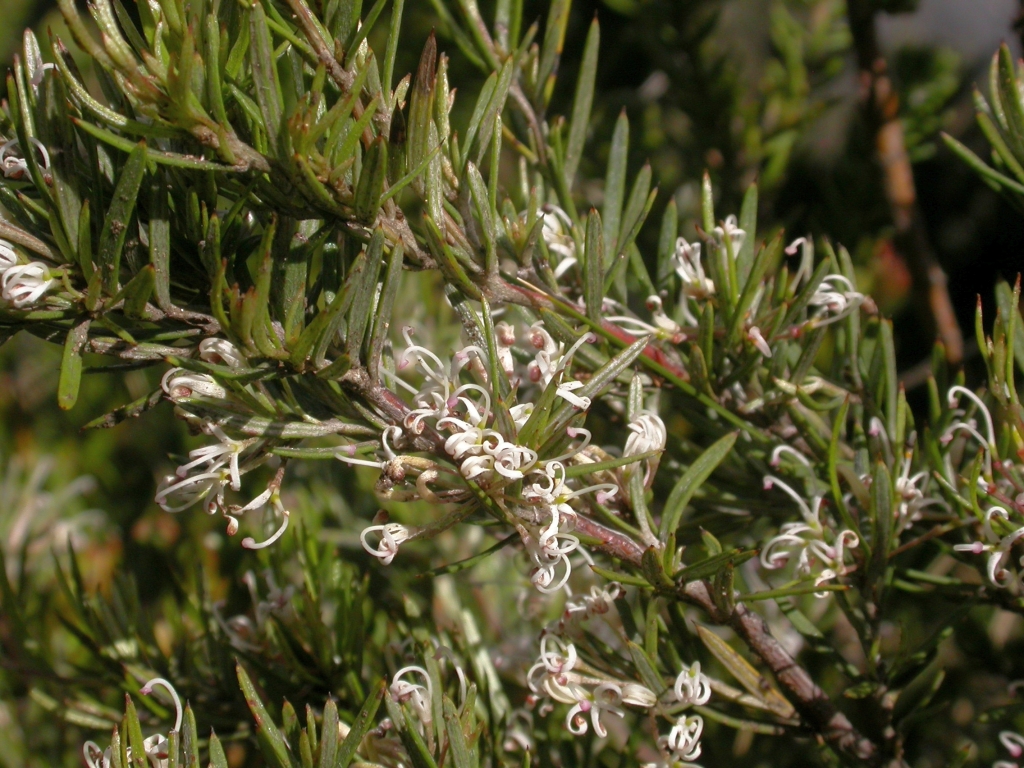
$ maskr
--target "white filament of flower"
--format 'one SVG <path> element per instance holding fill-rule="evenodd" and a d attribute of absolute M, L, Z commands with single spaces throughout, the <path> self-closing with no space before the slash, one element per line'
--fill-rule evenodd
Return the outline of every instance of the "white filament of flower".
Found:
<path fill-rule="evenodd" d="M 965 387 L 956 384 L 948 390 L 947 399 L 950 408 L 956 408 L 959 404 L 958 395 L 963 395 L 972 401 L 977 407 L 985 422 L 986 433 L 984 437 L 978 432 L 973 421 L 955 421 L 942 436 L 941 441 L 946 444 L 950 442 L 957 431 L 964 431 L 977 440 L 982 446 L 985 451 L 985 478 L 992 479 L 992 458 L 996 451 L 996 444 L 993 420 L 990 411 L 978 395 Z"/>
<path fill-rule="evenodd" d="M 364 529 L 361 533 L 360 538 L 363 548 L 371 555 L 381 560 L 382 565 L 390 565 L 398 553 L 400 545 L 412 535 L 411 531 L 406 526 L 396 523 L 386 523 L 386 524 L 370 526 Z M 371 546 L 367 538 L 371 533 L 379 533 L 381 538 L 376 547 Z"/>
<path fill-rule="evenodd" d="M 257 542 L 253 537 L 247 537 L 242 540 L 241 547 L 252 550 L 263 549 L 272 545 L 283 536 L 289 525 L 290 519 L 290 512 L 283 505 L 280 500 L 280 491 L 276 484 L 272 484 L 270 488 L 247 505 L 238 509 L 237 513 L 245 513 L 261 507 L 265 507 L 269 504 L 281 520 L 278 528 L 265 541 Z M 233 530 L 237 531 L 237 521 L 234 521 Z"/>
<path fill-rule="evenodd" d="M 854 566 L 845 565 L 845 549 L 859 546 L 859 537 L 854 531 L 845 529 L 837 533 L 832 544 L 825 541 L 823 528 L 819 518 L 822 499 L 819 495 L 813 498 L 810 506 L 787 484 L 778 478 L 770 475 L 765 477 L 765 490 L 777 486 L 797 502 L 805 521 L 782 524 L 779 533 L 765 544 L 761 552 L 760 561 L 764 568 L 772 570 L 783 567 L 799 551 L 797 570 L 800 575 L 810 576 L 819 560 L 824 567 L 814 579 L 815 587 L 853 571 Z M 815 596 L 824 597 L 828 592 L 817 592 Z"/>
<path fill-rule="evenodd" d="M 978 541 L 967 544 L 954 545 L 954 550 L 974 554 L 988 553 L 986 572 L 991 583 L 998 588 L 1008 588 L 1013 584 L 1010 573 L 1004 567 L 1010 557 L 1014 544 L 1024 536 L 1024 527 L 1018 528 L 1005 535 L 1001 535 L 994 530 L 993 522 L 998 519 L 1009 526 L 1009 513 L 1003 507 L 995 506 L 987 511 L 982 527 L 982 531 L 987 543 Z M 1018 563 L 1024 568 L 1024 555 Z M 1020 581 L 1019 573 L 1016 580 Z"/>

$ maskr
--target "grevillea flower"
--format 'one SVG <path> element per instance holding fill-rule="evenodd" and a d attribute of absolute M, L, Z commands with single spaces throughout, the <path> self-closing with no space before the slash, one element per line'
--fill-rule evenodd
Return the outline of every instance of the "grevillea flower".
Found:
<path fill-rule="evenodd" d="M 161 381 L 161 386 L 168 398 L 175 402 L 197 397 L 213 400 L 223 400 L 227 398 L 227 390 L 222 386 L 210 375 L 189 372 L 181 368 L 172 368 L 165 373 Z"/>
<path fill-rule="evenodd" d="M 31 262 L 25 265 L 11 266 L 4 269 L 0 283 L 2 287 L 2 298 L 18 308 L 24 308 L 37 302 L 54 283 L 55 279 L 46 265 L 41 262 Z"/>
<path fill-rule="evenodd" d="M 865 300 L 864 294 L 857 292 L 849 279 L 839 274 L 831 274 L 826 276 L 818 286 L 808 301 L 808 305 L 817 310 L 808 323 L 815 328 L 836 322 L 852 314 Z"/>
<path fill-rule="evenodd" d="M 1024 753 L 1024 736 L 1012 731 L 1002 731 L 999 735 L 999 739 L 1005 748 L 1013 758 L 1020 758 Z M 993 764 L 992 768 L 1019 768 L 1018 762 L 1002 761 L 998 761 Z"/>
<path fill-rule="evenodd" d="M 168 768 L 170 755 L 170 741 L 164 734 L 155 734 L 143 740 L 143 751 L 152 768 Z M 112 768 L 115 764 L 110 746 L 105 751 L 92 741 L 86 741 L 83 745 L 83 757 L 88 768 Z M 176 712 L 176 721 L 171 733 L 180 733 L 183 716 L 183 712 L 180 699 L 173 686 L 164 678 L 154 678 L 146 683 L 140 690 L 141 695 L 149 695 L 155 686 L 162 686 L 170 693 Z M 128 746 L 127 754 L 130 759 L 133 751 Z"/>
<path fill-rule="evenodd" d="M 398 523 L 388 523 L 380 525 L 369 526 L 362 531 L 360 538 L 363 548 L 370 554 L 380 559 L 382 564 L 386 566 L 391 564 L 398 552 L 400 545 L 412 535 L 408 528 Z M 372 547 L 367 539 L 368 535 L 376 532 L 382 537 L 376 547 Z"/>

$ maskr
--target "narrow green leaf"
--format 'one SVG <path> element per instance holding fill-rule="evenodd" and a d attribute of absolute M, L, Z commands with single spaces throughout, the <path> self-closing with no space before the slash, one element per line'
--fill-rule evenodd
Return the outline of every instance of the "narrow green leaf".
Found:
<path fill-rule="evenodd" d="M 210 768 L 228 768 L 229 765 L 224 751 L 220 741 L 216 734 L 211 730 L 209 741 Z"/>
<path fill-rule="evenodd" d="M 376 219 L 380 206 L 382 193 L 388 167 L 388 158 L 387 143 L 383 136 L 378 136 L 366 153 L 355 191 L 354 207 L 357 219 L 365 224 L 372 224 Z"/>
<path fill-rule="evenodd" d="M 278 768 L 293 768 L 289 750 L 283 736 L 275 724 L 256 691 L 252 682 L 245 670 L 240 663 L 236 663 L 236 671 L 242 692 L 256 725 L 256 734 L 261 753 L 271 766 Z"/>
<path fill-rule="evenodd" d="M 348 734 L 340 746 L 336 759 L 333 764 L 334 768 L 348 768 L 355 756 L 358 748 L 366 734 L 374 724 L 377 711 L 387 692 L 386 682 L 382 680 L 377 685 L 365 701 Z M 327 763 L 321 762 L 322 768 L 327 768 Z"/>
<path fill-rule="evenodd" d="M 584 273 L 584 295 L 587 316 L 595 323 L 601 323 L 603 319 L 604 275 L 604 263 L 605 243 L 601 218 L 596 209 L 591 209 L 587 218 L 586 229 Z"/>
<path fill-rule="evenodd" d="M 274 52 L 267 20 L 262 3 L 256 1 L 249 9 L 249 25 L 251 44 L 249 49 L 250 69 L 257 102 L 259 106 L 271 153 L 278 153 L 281 149 L 278 139 L 282 126 L 283 105 Z"/>
<path fill-rule="evenodd" d="M 624 108 L 618 117 L 612 137 L 605 181 L 603 211 L 602 216 L 606 233 L 607 243 L 604 268 L 606 272 L 610 268 L 612 259 L 618 251 L 618 245 L 624 204 L 629 142 L 629 121 Z"/>
<path fill-rule="evenodd" d="M 88 338 L 91 320 L 86 319 L 69 331 L 65 340 L 58 385 L 58 402 L 61 409 L 68 410 L 72 408 L 77 400 L 82 372 L 82 362 L 81 351 Z"/>
<path fill-rule="evenodd" d="M 565 184 L 571 189 L 582 156 L 588 130 L 593 100 L 598 62 L 598 53 L 600 42 L 600 29 L 596 15 L 591 24 L 586 40 L 577 81 L 564 164 Z"/>
<path fill-rule="evenodd" d="M 475 768 L 475 762 L 471 758 L 464 731 L 455 706 L 447 694 L 442 694 L 443 717 L 451 756 L 454 768 Z"/>
<path fill-rule="evenodd" d="M 762 675 L 724 640 L 713 632 L 698 624 L 697 629 L 698 634 L 705 646 L 729 671 L 754 698 L 761 700 L 770 711 L 785 719 L 790 719 L 796 715 L 796 711 L 786 698 L 778 691 L 771 681 Z"/>
<path fill-rule="evenodd" d="M 676 243 L 679 229 L 677 204 L 674 197 L 669 200 L 664 212 L 659 237 L 657 252 L 656 286 L 659 290 L 667 289 L 669 281 L 675 269 L 674 259 Z"/>
<path fill-rule="evenodd" d="M 372 380 L 377 380 L 379 367 L 391 322 L 395 302 L 401 282 L 404 258 L 403 246 L 399 244 L 393 247 L 389 258 L 388 265 L 372 327 L 367 364 Z"/>
<path fill-rule="evenodd" d="M 563 48 L 571 7 L 571 0 L 553 0 L 550 6 L 542 45 L 537 78 L 537 89 L 534 96 L 534 102 L 545 107 L 549 102 L 554 89 L 558 64 Z"/>
<path fill-rule="evenodd" d="M 677 482 L 666 501 L 661 520 L 660 537 L 663 541 L 670 534 L 677 530 L 685 508 L 694 494 L 732 450 L 738 436 L 738 432 L 733 432 L 726 435 L 707 448 L 690 466 Z"/>
<path fill-rule="evenodd" d="M 100 237 L 97 255 L 97 265 L 103 274 L 106 291 L 112 295 L 118 291 L 121 257 L 126 236 L 130 227 L 143 176 L 146 169 L 146 145 L 144 141 L 136 145 L 122 169 L 115 187 L 112 199 L 106 215 Z"/>

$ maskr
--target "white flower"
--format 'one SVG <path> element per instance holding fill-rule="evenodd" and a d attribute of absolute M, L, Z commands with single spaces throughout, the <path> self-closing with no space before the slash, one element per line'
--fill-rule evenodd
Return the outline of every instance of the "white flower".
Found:
<path fill-rule="evenodd" d="M 676 679 L 673 690 L 677 701 L 685 706 L 702 705 L 708 702 L 712 693 L 709 679 L 700 671 L 700 662 L 695 662 L 691 665 L 683 667 Z"/>
<path fill-rule="evenodd" d="M 649 709 L 657 704 L 657 696 L 641 684 L 588 676 L 573 671 L 578 658 L 574 644 L 564 643 L 556 636 L 546 635 L 542 638 L 540 658 L 527 673 L 528 686 L 533 693 L 546 696 L 558 702 L 573 705 L 566 715 L 566 728 L 575 735 L 585 734 L 588 728 L 587 718 L 599 738 L 607 737 L 607 731 L 601 720 L 602 713 L 610 713 L 620 717 L 625 716 L 624 704 Z"/>
<path fill-rule="evenodd" d="M 394 559 L 398 552 L 400 545 L 412 535 L 410 529 L 398 523 L 386 523 L 388 524 L 370 526 L 363 530 L 360 537 L 363 548 L 370 554 L 380 559 L 383 565 L 389 565 Z M 368 534 L 379 532 L 381 539 L 375 548 L 370 545 L 367 539 Z"/>
<path fill-rule="evenodd" d="M 814 579 L 815 587 L 853 571 L 856 566 L 845 565 L 845 553 L 847 549 L 859 546 L 859 536 L 853 531 L 845 529 L 837 533 L 832 544 L 826 542 L 824 529 L 819 518 L 822 498 L 816 495 L 809 505 L 787 484 L 778 478 L 770 475 L 765 477 L 765 490 L 777 486 L 797 502 L 805 521 L 782 524 L 778 534 L 767 542 L 762 549 L 760 559 L 762 566 L 767 569 L 777 569 L 786 565 L 793 556 L 798 553 L 797 572 L 805 576 L 812 575 L 819 565 L 823 566 Z M 827 596 L 827 592 L 818 592 L 817 597 Z"/>
<path fill-rule="evenodd" d="M 3 171 L 4 176 L 8 178 L 19 178 L 29 170 L 26 160 L 15 156 L 7 157 L 8 153 L 16 147 L 20 147 L 19 139 L 13 139 L 0 146 L 0 167 Z M 50 158 L 46 147 L 36 138 L 30 137 L 29 142 L 39 151 L 42 162 L 42 169 L 47 170 L 50 166 Z"/>
<path fill-rule="evenodd" d="M 996 451 L 996 444 L 993 420 L 990 411 L 978 395 L 965 387 L 957 385 L 950 388 L 947 394 L 947 401 L 950 408 L 956 408 L 959 403 L 958 395 L 962 395 L 974 402 L 985 421 L 986 431 L 985 437 L 979 433 L 973 420 L 958 420 L 953 422 L 939 440 L 944 444 L 948 444 L 957 431 L 964 431 L 977 440 L 985 452 L 984 478 L 992 479 L 992 458 Z"/>
<path fill-rule="evenodd" d="M 605 587 L 592 586 L 589 594 L 567 600 L 562 614 L 554 630 L 558 634 L 563 634 L 575 630 L 584 622 L 597 615 L 604 615 L 610 611 L 615 601 L 623 592 L 622 586 L 617 582 L 611 582 Z"/>
<path fill-rule="evenodd" d="M 168 768 L 170 755 L 170 743 L 167 737 L 161 734 L 155 734 L 143 740 L 143 750 L 151 768 Z M 83 745 L 83 757 L 88 768 L 111 768 L 114 764 L 111 749 L 102 750 L 93 741 L 86 741 Z M 171 733 L 180 733 L 183 714 L 180 698 L 172 685 L 164 678 L 156 678 L 147 682 L 140 690 L 141 695 L 149 695 L 155 686 L 160 685 L 169 692 L 176 710 L 176 721 Z M 127 747 L 127 756 L 131 758 L 131 748 Z"/>
<path fill-rule="evenodd" d="M 156 503 L 166 512 L 180 512 L 202 500 L 207 514 L 214 514 L 218 508 L 225 509 L 224 494 L 231 480 L 231 474 L 229 469 L 221 467 L 218 469 L 182 478 L 175 474 L 167 476 L 159 483 L 155 499 Z"/>
<path fill-rule="evenodd" d="M 175 402 L 194 397 L 201 397 L 216 400 L 223 400 L 227 398 L 227 390 L 217 382 L 213 377 L 206 374 L 191 373 L 181 368 L 173 368 L 166 372 L 161 381 L 161 387 L 170 399 Z"/>
<path fill-rule="evenodd" d="M 663 421 L 655 412 L 644 410 L 639 412 L 634 420 L 627 424 L 627 428 L 630 432 L 623 450 L 623 458 L 636 456 L 653 451 L 664 451 L 667 441 L 667 430 Z M 644 483 L 646 487 L 652 479 L 659 461 L 659 457 L 651 457 L 645 460 L 645 472 Z M 636 464 L 630 464 L 623 470 L 627 477 L 634 471 Z"/>
<path fill-rule="evenodd" d="M 571 235 L 573 224 L 567 213 L 558 206 L 547 204 L 538 213 L 542 219 L 541 235 L 549 251 L 559 256 L 559 262 L 554 270 L 554 276 L 558 279 L 573 266 L 578 263 L 575 241 Z"/>
<path fill-rule="evenodd" d="M 698 759 L 702 751 L 700 741 L 703 729 L 703 719 L 698 715 L 680 717 L 667 736 L 658 737 L 658 746 L 669 754 L 671 759 L 686 762 L 693 762 Z"/>
<path fill-rule="evenodd" d="M 701 262 L 701 243 L 690 243 L 681 237 L 677 239 L 672 262 L 675 271 L 681 281 L 684 295 L 700 299 L 706 298 L 715 293 L 715 287 L 713 281 L 705 275 Z"/>
<path fill-rule="evenodd" d="M 2 298 L 18 308 L 22 308 L 37 302 L 55 281 L 48 267 L 41 262 L 30 262 L 29 264 L 17 266 L 9 266 L 3 271 L 2 280 Z"/>
<path fill-rule="evenodd" d="M 223 364 L 236 369 L 247 367 L 246 358 L 235 345 L 225 339 L 217 338 L 203 339 L 199 346 L 199 356 L 204 361 L 217 364 Z"/>
<path fill-rule="evenodd" d="M 423 667 L 411 665 L 403 668 L 396 672 L 389 688 L 391 695 L 397 703 L 409 703 L 416 714 L 418 721 L 426 730 L 432 721 L 431 703 L 432 699 L 432 683 L 429 675 Z M 402 679 L 405 674 L 417 673 L 425 680 L 425 686 L 409 682 Z"/>
<path fill-rule="evenodd" d="M 229 437 L 220 427 L 212 424 L 204 427 L 204 431 L 216 437 L 220 442 L 214 445 L 206 446 L 190 451 L 189 456 L 191 461 L 177 468 L 176 473 L 179 477 L 186 477 L 190 471 L 202 464 L 206 464 L 206 471 L 211 472 L 228 463 L 231 479 L 231 488 L 236 491 L 240 489 L 240 478 L 241 472 L 239 464 L 240 457 L 243 451 L 257 442 L 255 438 L 244 440 L 235 440 Z"/>
<path fill-rule="evenodd" d="M 851 314 L 864 302 L 865 298 L 863 294 L 856 291 L 851 281 L 841 274 L 830 274 L 824 278 L 810 298 L 808 304 L 818 310 L 809 322 L 814 327 L 818 327 L 839 321 Z"/>
<path fill-rule="evenodd" d="M 993 522 L 998 519 L 1004 522 L 1004 530 L 1009 524 L 1009 514 L 1006 509 L 996 506 L 988 509 L 982 528 L 983 534 L 989 543 L 977 542 L 954 545 L 954 550 L 978 554 L 989 553 L 986 570 L 990 583 L 999 588 L 1010 588 L 1014 583 L 1013 575 L 1004 568 L 1010 557 L 1014 544 L 1024 536 L 1024 527 L 1020 527 L 1001 537 L 994 529 Z M 1021 584 L 1021 576 L 1016 574 L 1016 583 Z M 1024 557 L 1022 557 L 1019 564 L 1024 568 Z"/>
<path fill-rule="evenodd" d="M 731 255 L 735 258 L 738 254 L 742 246 L 746 236 L 745 230 L 739 228 L 737 219 L 735 215 L 729 215 L 725 220 L 721 226 L 717 226 L 713 229 L 713 233 L 716 239 L 722 248 L 725 248 L 725 239 L 728 238 L 731 243 Z"/>
<path fill-rule="evenodd" d="M 543 326 L 543 321 L 537 321 L 531 326 L 529 338 L 530 342 L 538 351 L 533 362 L 528 366 L 528 374 L 531 381 L 545 386 L 561 371 L 567 368 L 576 351 L 585 343 L 590 343 L 596 340 L 596 336 L 592 333 L 585 333 L 565 352 L 563 343 L 555 341 Z"/>

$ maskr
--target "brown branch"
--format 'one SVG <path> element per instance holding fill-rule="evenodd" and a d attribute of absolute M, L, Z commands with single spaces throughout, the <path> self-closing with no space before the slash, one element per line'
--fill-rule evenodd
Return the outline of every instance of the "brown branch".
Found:
<path fill-rule="evenodd" d="M 714 623 L 732 628 L 745 643 L 771 671 L 805 722 L 818 733 L 838 752 L 859 765 L 874 766 L 881 764 L 880 750 L 872 741 L 858 732 L 846 716 L 836 708 L 824 691 L 816 685 L 806 670 L 798 664 L 773 636 L 763 618 L 739 602 L 730 613 L 725 613 L 716 605 L 706 580 L 688 582 L 671 594 L 678 599 L 701 608 Z M 607 554 L 639 567 L 644 549 L 626 535 L 610 529 L 582 515 L 577 520 L 576 531 L 601 542 L 598 548 Z"/>
<path fill-rule="evenodd" d="M 899 99 L 887 72 L 887 64 L 879 49 L 876 36 L 874 4 L 865 0 L 848 0 L 848 17 L 860 72 L 863 111 L 869 127 L 875 137 L 878 157 L 884 180 L 884 189 L 895 228 L 894 247 L 905 257 L 912 276 L 915 300 L 926 322 L 945 346 L 947 361 L 958 366 L 963 361 L 964 343 L 948 291 L 947 278 L 932 249 L 918 204 L 912 169 L 906 149 L 904 131 L 899 115 Z"/>

